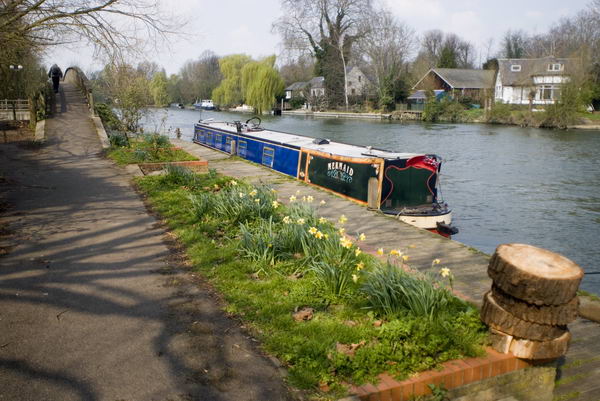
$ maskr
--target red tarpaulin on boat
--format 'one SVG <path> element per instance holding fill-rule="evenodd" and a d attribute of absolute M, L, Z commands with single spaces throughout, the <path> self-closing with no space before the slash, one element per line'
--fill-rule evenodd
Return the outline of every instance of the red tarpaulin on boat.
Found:
<path fill-rule="evenodd" d="M 410 159 L 406 162 L 406 167 L 412 167 L 426 169 L 436 173 L 439 165 L 439 162 L 434 156 L 426 155 L 424 156 L 417 156 Z"/>

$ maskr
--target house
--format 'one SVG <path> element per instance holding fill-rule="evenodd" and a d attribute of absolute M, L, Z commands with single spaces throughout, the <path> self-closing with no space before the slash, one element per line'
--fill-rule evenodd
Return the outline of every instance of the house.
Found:
<path fill-rule="evenodd" d="M 296 82 L 285 88 L 285 98 L 288 102 L 290 99 L 299 97 L 306 98 L 308 94 L 309 84 L 308 82 Z"/>
<path fill-rule="evenodd" d="M 572 73 L 575 66 L 573 59 L 546 57 L 535 59 L 498 59 L 498 72 L 495 83 L 495 101 L 500 102 L 514 104 L 537 104 L 553 104 L 560 95 L 560 86 L 569 81 L 569 73 Z"/>
<path fill-rule="evenodd" d="M 325 92 L 324 77 L 320 76 L 319 77 L 315 77 L 311 79 L 308 83 L 310 88 L 310 95 L 314 97 L 321 97 L 325 95 Z"/>
<path fill-rule="evenodd" d="M 356 66 L 346 67 L 346 78 L 348 95 L 350 96 L 363 95 L 367 92 L 370 81 L 360 69 Z"/>
<path fill-rule="evenodd" d="M 413 91 L 426 90 L 430 90 L 437 91 L 442 90 L 446 92 L 454 98 L 459 97 L 469 97 L 481 103 L 485 103 L 485 101 L 492 93 L 494 86 L 495 70 L 489 70 L 461 69 L 439 68 L 432 68 L 412 87 Z M 414 92 L 411 97 L 416 94 Z"/>

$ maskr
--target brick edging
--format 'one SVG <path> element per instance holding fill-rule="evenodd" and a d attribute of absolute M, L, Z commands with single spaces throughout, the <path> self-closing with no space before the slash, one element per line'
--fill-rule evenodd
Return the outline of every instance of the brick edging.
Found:
<path fill-rule="evenodd" d="M 413 377 L 402 381 L 397 381 L 387 374 L 379 374 L 379 384 L 375 385 L 369 383 L 361 386 L 352 386 L 349 391 L 357 396 L 361 401 L 405 401 L 417 396 L 430 395 L 431 391 L 427 385 L 432 384 L 438 386 L 443 385 L 445 389 L 451 389 L 475 382 L 532 366 L 531 362 L 518 358 L 511 354 L 502 354 L 487 346 L 486 356 L 449 361 L 441 364 L 442 370 L 432 370 L 421 372 Z"/>

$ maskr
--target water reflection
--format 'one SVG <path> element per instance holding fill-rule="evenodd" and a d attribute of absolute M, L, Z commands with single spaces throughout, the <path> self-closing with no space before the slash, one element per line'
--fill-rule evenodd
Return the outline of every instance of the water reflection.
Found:
<path fill-rule="evenodd" d="M 499 243 L 522 242 L 546 248 L 563 254 L 577 262 L 588 271 L 599 271 L 600 199 L 600 132 L 550 130 L 478 124 L 429 124 L 365 120 L 325 119 L 288 115 L 280 117 L 266 116 L 262 118 L 264 126 L 281 131 L 406 152 L 435 153 L 444 158 L 442 192 L 453 209 L 456 223 L 461 232 L 454 238 L 490 254 Z M 145 127 L 159 127 L 172 133 L 179 127 L 184 139 L 191 139 L 194 122 L 201 118 L 213 118 L 226 121 L 247 120 L 252 115 L 171 109 L 150 110 Z M 600 275 L 589 275 L 584 278 L 583 288 L 600 293 Z"/>

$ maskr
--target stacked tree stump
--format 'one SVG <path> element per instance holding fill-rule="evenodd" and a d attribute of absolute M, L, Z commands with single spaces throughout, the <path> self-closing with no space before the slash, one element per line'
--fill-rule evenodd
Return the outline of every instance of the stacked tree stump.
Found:
<path fill-rule="evenodd" d="M 481 315 L 482 320 L 489 326 L 492 333 L 493 345 L 497 351 L 505 353 L 510 352 L 519 358 L 535 360 L 557 358 L 566 353 L 571 336 L 566 325 L 577 318 L 579 302 L 576 293 L 584 273 L 578 265 L 561 255 L 525 244 L 505 244 L 499 246 L 492 257 L 488 269 L 488 274 L 493 280 L 492 290 L 485 294 Z"/>

